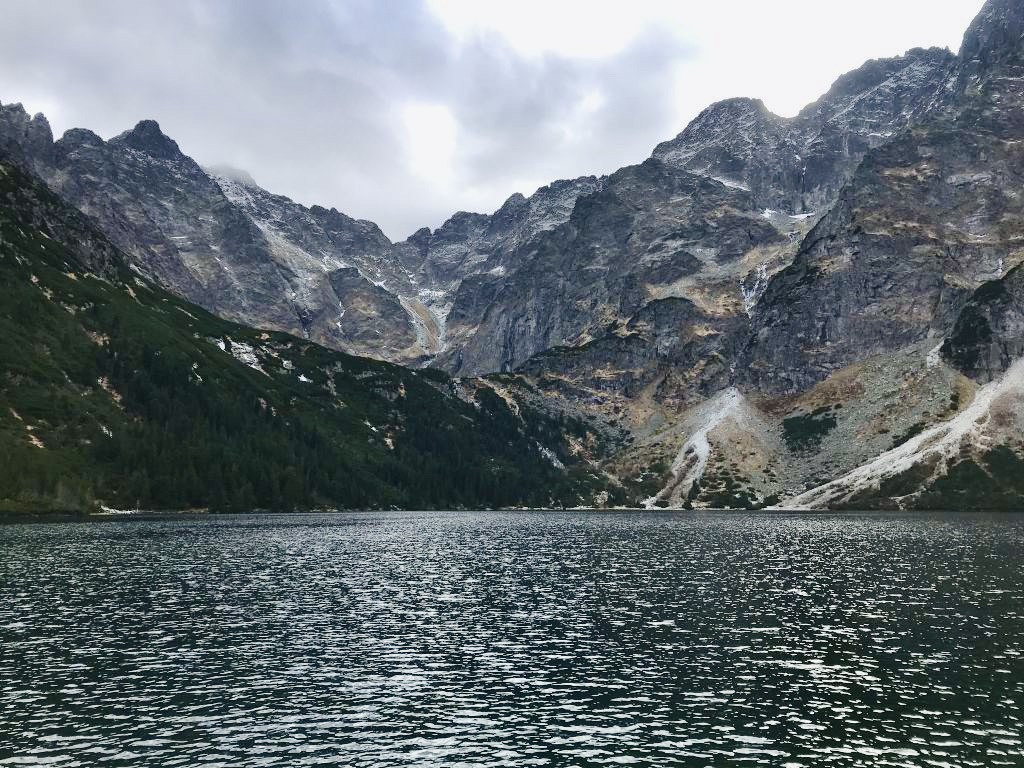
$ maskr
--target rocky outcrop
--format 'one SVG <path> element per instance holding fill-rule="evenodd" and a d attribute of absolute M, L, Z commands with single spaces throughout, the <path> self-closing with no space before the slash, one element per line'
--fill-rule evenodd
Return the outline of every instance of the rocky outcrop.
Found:
<path fill-rule="evenodd" d="M 44 167 L 51 161 L 53 153 L 53 135 L 49 123 L 44 115 L 40 114 L 30 117 L 21 104 L 0 105 L 0 152 L 21 165 L 29 168 Z"/>
<path fill-rule="evenodd" d="M 958 317 L 951 333 L 943 345 L 942 354 L 953 365 L 969 377 L 983 383 L 993 381 L 1006 372 L 1015 361 L 1024 356 L 1024 268 L 1016 267 L 1002 279 L 985 284 L 975 292 Z"/>
<path fill-rule="evenodd" d="M 960 65 L 958 83 L 962 90 L 970 83 L 987 80 L 992 72 L 1000 72 L 1004 78 L 1020 72 L 1017 68 L 1024 64 L 1024 50 L 1021 45 L 1024 38 L 1024 9 L 1018 0 L 989 0 L 973 21 L 966 32 L 959 54 Z"/>
<path fill-rule="evenodd" d="M 581 346 L 553 348 L 538 354 L 518 367 L 519 373 L 566 397 L 597 406 L 617 403 L 619 395 L 627 401 L 637 400 L 649 395 L 671 407 L 680 409 L 727 386 L 731 376 L 730 363 L 735 353 L 731 346 L 739 338 L 742 321 L 737 316 L 717 317 L 703 311 L 689 300 L 681 298 L 668 298 L 652 301 L 613 331 Z"/>
<path fill-rule="evenodd" d="M 123 147 L 137 151 L 159 160 L 174 161 L 184 160 L 185 156 L 180 150 L 178 144 L 162 132 L 158 123 L 152 120 L 142 120 L 134 128 L 119 135 L 110 140 L 110 144 L 117 147 Z"/>
<path fill-rule="evenodd" d="M 986 281 L 999 278 L 1024 258 L 1024 200 L 1015 192 L 1024 169 L 1024 151 L 999 139 L 941 124 L 913 129 L 885 147 L 869 154 L 833 209 L 808 236 L 794 262 L 772 280 L 755 313 L 750 344 L 740 363 L 750 387 L 783 394 L 802 391 L 839 369 L 877 353 L 896 349 L 929 337 L 943 338 L 972 292 Z"/>

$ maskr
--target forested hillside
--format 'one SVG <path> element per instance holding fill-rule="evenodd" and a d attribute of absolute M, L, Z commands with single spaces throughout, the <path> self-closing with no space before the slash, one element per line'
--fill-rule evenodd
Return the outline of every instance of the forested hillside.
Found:
<path fill-rule="evenodd" d="M 102 504 L 120 508 L 244 510 L 255 509 L 504 506 L 590 503 L 608 481 L 593 469 L 580 445 L 595 446 L 595 435 L 580 421 L 540 413 L 482 380 L 457 382 L 438 372 L 418 372 L 341 354 L 284 334 L 261 332 L 223 321 L 161 289 L 127 267 L 127 261 L 89 222 L 16 167 L 0 162 L 0 511 L 83 511 Z"/>

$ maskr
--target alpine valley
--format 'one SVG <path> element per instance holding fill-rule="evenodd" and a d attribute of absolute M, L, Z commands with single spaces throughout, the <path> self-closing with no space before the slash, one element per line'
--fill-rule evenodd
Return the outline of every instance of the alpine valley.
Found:
<path fill-rule="evenodd" d="M 0 360 L 0 505 L 4 510 L 83 509 L 96 505 L 226 509 L 331 507 L 636 506 L 681 508 L 1010 509 L 1024 500 L 1024 1 L 990 0 L 967 31 L 960 52 L 921 48 L 855 69 L 794 118 L 777 117 L 758 100 L 740 97 L 715 104 L 641 162 L 605 176 L 556 181 L 527 197 L 515 193 L 492 215 L 458 212 L 441 226 L 393 244 L 374 223 L 270 193 L 238 169 L 200 167 L 150 119 L 109 140 L 77 128 L 55 141 L 44 115 L 29 116 L 18 104 L 0 106 Z"/>

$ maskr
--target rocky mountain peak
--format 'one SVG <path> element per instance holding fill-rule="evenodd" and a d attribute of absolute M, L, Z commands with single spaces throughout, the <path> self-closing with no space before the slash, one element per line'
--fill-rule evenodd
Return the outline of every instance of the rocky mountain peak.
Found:
<path fill-rule="evenodd" d="M 0 104 L 0 112 L 11 114 L 19 114 L 27 117 L 27 113 L 22 104 L 19 102 L 4 105 Z"/>
<path fill-rule="evenodd" d="M 890 122 L 894 117 L 930 97 L 934 89 L 928 83 L 934 81 L 937 74 L 946 71 L 957 59 L 947 48 L 913 48 L 902 56 L 870 60 L 855 70 L 840 76 L 820 99 L 801 110 L 798 121 L 822 124 L 845 114 L 856 104 L 866 108 L 858 118 L 878 118 L 883 123 Z"/>
<path fill-rule="evenodd" d="M 528 202 L 526 197 L 521 192 L 517 192 L 510 195 L 498 210 L 495 215 L 500 216 L 504 214 L 511 214 L 523 208 Z"/>
<path fill-rule="evenodd" d="M 1019 0 L 988 0 L 966 32 L 959 55 L 965 64 L 977 62 L 987 66 L 1000 61 L 1021 60 L 1024 41 L 1024 3 Z"/>
<path fill-rule="evenodd" d="M 762 100 L 743 97 L 720 101 L 706 108 L 674 139 L 659 144 L 655 149 L 652 156 L 667 163 L 682 166 L 708 146 L 734 142 L 739 137 L 776 132 L 786 121 L 770 112 Z"/>
<path fill-rule="evenodd" d="M 251 189 L 260 189 L 259 185 L 249 172 L 229 165 L 215 165 L 203 169 L 209 174 L 215 178 L 219 177 Z"/>
<path fill-rule="evenodd" d="M 421 227 L 412 234 L 407 240 L 407 242 L 413 243 L 418 245 L 427 241 L 431 237 L 432 231 L 429 227 Z"/>
<path fill-rule="evenodd" d="M 435 238 L 449 238 L 453 236 L 463 236 L 471 232 L 475 232 L 486 226 L 489 218 L 486 214 L 464 211 L 458 211 L 451 216 L 438 228 L 432 233 Z"/>
<path fill-rule="evenodd" d="M 50 129 L 50 123 L 41 112 L 30 118 L 23 105 L 19 103 L 12 104 L 0 104 L 0 113 L 4 122 L 16 123 L 27 133 L 46 138 L 53 142 L 53 133 Z"/>
<path fill-rule="evenodd" d="M 53 136 L 48 120 L 40 113 L 31 118 L 20 103 L 0 105 L 0 147 L 6 147 L 8 151 L 18 157 L 24 151 L 33 157 L 48 155 L 52 148 Z"/>
<path fill-rule="evenodd" d="M 1024 25 L 1024 2 L 1020 0 L 989 0 L 972 23 L 965 35 L 959 58 L 955 83 L 945 98 L 953 113 L 959 113 L 961 122 L 978 127 L 983 124 L 992 130 L 1018 132 L 1024 129 Z"/>
<path fill-rule="evenodd" d="M 58 143 L 66 148 L 81 146 L 102 146 L 104 143 L 102 138 L 91 130 L 80 128 L 73 128 L 66 131 L 61 138 Z"/>
<path fill-rule="evenodd" d="M 43 113 L 36 113 L 29 123 L 29 131 L 33 136 L 36 141 L 42 144 L 53 144 L 53 133 L 49 122 Z"/>
<path fill-rule="evenodd" d="M 746 97 L 733 97 L 716 102 L 703 110 L 694 121 L 694 125 L 698 125 L 716 122 L 724 117 L 734 117 L 751 116 L 765 119 L 778 118 L 767 107 L 761 99 Z"/>
<path fill-rule="evenodd" d="M 149 155 L 157 159 L 172 160 L 184 157 L 176 142 L 163 133 L 158 123 L 154 120 L 142 120 L 132 129 L 110 140 L 112 144 L 122 145 Z"/>

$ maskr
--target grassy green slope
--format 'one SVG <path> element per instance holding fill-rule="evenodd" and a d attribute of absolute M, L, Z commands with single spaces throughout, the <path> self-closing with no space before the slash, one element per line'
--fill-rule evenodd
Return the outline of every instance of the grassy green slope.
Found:
<path fill-rule="evenodd" d="M 340 354 L 284 334 L 266 333 L 222 321 L 141 279 L 94 229 L 39 185 L 12 166 L 0 163 L 0 511 L 86 510 L 101 502 L 114 507 L 244 509 L 403 507 L 407 508 L 571 504 L 587 501 L 606 484 L 568 449 L 567 437 L 586 433 L 585 425 L 510 406 L 482 383 L 454 382 L 440 373 L 420 372 Z M 562 470 L 538 445 L 545 444 L 568 469 Z"/>

